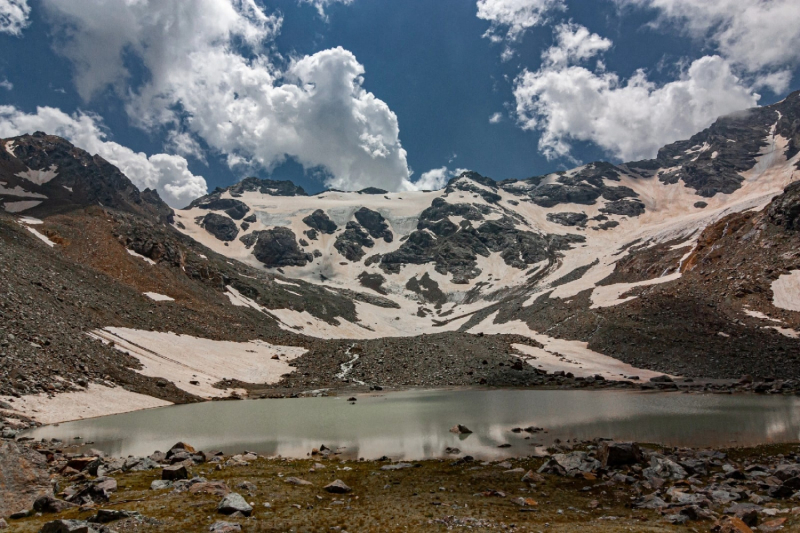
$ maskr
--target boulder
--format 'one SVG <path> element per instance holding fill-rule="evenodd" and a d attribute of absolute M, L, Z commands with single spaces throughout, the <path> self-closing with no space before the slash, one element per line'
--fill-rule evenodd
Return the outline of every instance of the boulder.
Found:
<path fill-rule="evenodd" d="M 586 452 L 579 451 L 566 454 L 555 454 L 539 468 L 538 473 L 547 473 L 559 475 L 576 476 L 597 471 L 601 467 L 601 463 L 595 459 L 588 456 Z"/>
<path fill-rule="evenodd" d="M 459 424 L 448 430 L 452 433 L 461 434 L 469 434 L 473 433 L 470 429 L 463 425 Z"/>
<path fill-rule="evenodd" d="M 239 512 L 246 516 L 250 516 L 253 509 L 241 495 L 237 493 L 230 493 L 224 497 L 222 501 L 218 504 L 217 509 L 219 513 L 229 515 Z"/>
<path fill-rule="evenodd" d="M 637 444 L 631 443 L 603 442 L 598 449 L 597 456 L 604 467 L 615 467 L 631 465 L 639 463 L 643 461 L 644 457 L 641 450 Z"/>
<path fill-rule="evenodd" d="M 325 486 L 324 490 L 330 493 L 341 494 L 348 493 L 353 490 L 343 482 L 337 479 L 333 482 Z"/>
<path fill-rule="evenodd" d="M 687 475 L 686 470 L 678 464 L 667 458 L 658 454 L 652 454 L 650 461 L 650 466 L 643 471 L 644 477 L 648 479 L 653 478 L 676 480 L 686 479 Z"/>
<path fill-rule="evenodd" d="M 76 504 L 62 500 L 56 499 L 52 494 L 47 494 L 42 496 L 41 496 L 35 500 L 32 507 L 34 511 L 42 513 L 59 513 L 68 509 L 78 507 Z"/>
<path fill-rule="evenodd" d="M 140 512 L 126 510 L 99 509 L 94 517 L 92 517 L 89 521 L 93 523 L 99 523 L 104 524 L 119 520 L 141 516 Z"/>
<path fill-rule="evenodd" d="M 150 490 L 163 490 L 172 487 L 172 481 L 166 480 L 154 480 L 150 486 Z"/>
<path fill-rule="evenodd" d="M 209 213 L 203 217 L 200 225 L 217 239 L 223 241 L 233 241 L 239 233 L 239 229 L 232 219 L 227 216 L 220 215 L 215 213 Z"/>
<path fill-rule="evenodd" d="M 162 480 L 167 480 L 172 481 L 184 479 L 188 479 L 189 473 L 185 465 L 177 464 L 179 465 L 174 465 L 163 468 L 162 473 Z"/>
<path fill-rule="evenodd" d="M 718 533 L 753 533 L 752 529 L 744 523 L 740 518 L 727 516 L 720 519 L 714 526 L 712 530 Z"/>
<path fill-rule="evenodd" d="M 230 493 L 230 490 L 224 482 L 202 482 L 191 485 L 188 490 L 192 494 L 210 494 L 223 497 Z"/>
<path fill-rule="evenodd" d="M 57 520 L 55 521 L 48 522 L 41 528 L 39 533 L 98 533 L 98 530 L 96 529 L 88 522 L 80 520 Z"/>

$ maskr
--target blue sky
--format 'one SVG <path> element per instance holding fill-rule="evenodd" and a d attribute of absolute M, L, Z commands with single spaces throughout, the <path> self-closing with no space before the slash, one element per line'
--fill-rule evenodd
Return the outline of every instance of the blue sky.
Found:
<path fill-rule="evenodd" d="M 314 193 L 329 186 L 349 189 L 373 185 L 391 190 L 439 186 L 459 169 L 470 169 L 497 179 L 529 177 L 599 159 L 617 161 L 654 156 L 658 147 L 705 128 L 716 116 L 756 104 L 771 104 L 800 87 L 798 56 L 800 31 L 787 21 L 798 20 L 800 9 L 793 0 L 709 0 L 701 5 L 689 0 L 192 0 L 143 0 L 135 10 L 113 0 L 0 0 L 0 137 L 41 129 L 61 135 L 119 165 L 139 187 L 152 186 L 177 207 L 206 190 L 228 185 L 248 175 L 291 179 Z"/>

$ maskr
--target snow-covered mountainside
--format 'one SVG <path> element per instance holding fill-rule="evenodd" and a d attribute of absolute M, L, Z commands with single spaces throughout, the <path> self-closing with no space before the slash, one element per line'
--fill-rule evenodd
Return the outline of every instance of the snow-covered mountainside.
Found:
<path fill-rule="evenodd" d="M 151 190 L 139 191 L 119 169 L 58 137 L 37 133 L 0 141 L 0 413 L 52 421 L 232 395 L 286 395 L 347 387 L 482 385 L 495 386 L 648 387 L 647 380 L 662 373 L 694 379 L 681 387 L 724 387 L 697 378 L 739 379 L 744 374 L 779 380 L 752 386 L 800 393 L 800 92 L 779 103 L 725 117 L 691 139 L 664 147 L 655 159 L 615 165 L 597 162 L 555 174 L 499 182 L 470 171 L 438 191 L 392 193 L 372 188 L 357 192 L 329 191 L 312 196 L 290 182 L 250 178 L 196 200 L 184 210 L 173 211 Z"/>
<path fill-rule="evenodd" d="M 286 327 L 312 335 L 363 338 L 416 334 L 463 326 L 502 303 L 527 308 L 535 302 L 566 302 L 586 291 L 590 309 L 612 307 L 636 298 L 638 288 L 674 282 L 684 274 L 702 231 L 732 213 L 762 209 L 798 176 L 800 95 L 796 94 L 778 104 L 725 117 L 691 139 L 663 147 L 656 159 L 618 165 L 596 162 L 563 172 L 521 180 L 495 181 L 472 172 L 463 173 L 442 191 L 389 193 L 378 190 L 355 192 L 328 191 L 311 197 L 288 182 L 250 179 L 196 200 L 187 208 L 176 213 L 175 222 L 180 231 L 225 256 L 296 279 L 325 286 L 372 291 L 397 303 L 399 310 L 360 304 L 357 323 L 334 326 L 302 313 L 286 310 L 271 310 Z M 649 251 L 660 250 L 655 260 L 664 266 L 619 282 L 609 282 L 621 264 Z"/>

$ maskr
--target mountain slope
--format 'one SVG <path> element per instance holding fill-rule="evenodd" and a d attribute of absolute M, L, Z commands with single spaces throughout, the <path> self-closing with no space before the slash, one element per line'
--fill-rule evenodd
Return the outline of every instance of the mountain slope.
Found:
<path fill-rule="evenodd" d="M 139 192 L 118 169 L 59 138 L 40 133 L 0 141 L 1 262 L 3 290 L 0 294 L 0 401 L 6 415 L 48 417 L 55 409 L 49 395 L 71 391 L 70 402 L 84 401 L 82 416 L 106 413 L 92 398 L 115 396 L 114 410 L 139 408 L 150 400 L 183 402 L 234 395 L 275 395 L 353 386 L 631 386 L 628 375 L 646 380 L 661 373 L 698 378 L 737 378 L 743 374 L 800 380 L 800 247 L 799 92 L 779 104 L 724 117 L 691 139 L 662 148 L 656 159 L 617 165 L 597 161 L 568 171 L 520 180 L 496 181 L 473 172 L 464 173 L 439 191 L 391 193 L 375 189 L 353 192 L 329 191 L 311 196 L 290 182 L 249 178 L 173 212 L 151 191 Z M 800 387 L 795 381 L 782 384 L 785 391 Z"/>

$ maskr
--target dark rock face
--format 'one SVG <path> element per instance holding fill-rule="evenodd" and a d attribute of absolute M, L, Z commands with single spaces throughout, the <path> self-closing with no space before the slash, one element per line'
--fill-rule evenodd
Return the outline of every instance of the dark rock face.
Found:
<path fill-rule="evenodd" d="M 587 165 L 579 171 L 571 175 L 564 173 L 557 178 L 555 183 L 538 185 L 545 177 L 537 177 L 526 180 L 530 185 L 528 196 L 537 205 L 548 208 L 563 203 L 575 203 L 583 205 L 592 205 L 601 197 L 611 201 L 636 197 L 636 193 L 628 187 L 607 185 L 605 180 L 614 181 L 619 181 L 620 169 L 609 163 L 603 162 L 595 162 Z M 523 194 L 525 189 L 510 187 L 505 189 L 515 194 Z"/>
<path fill-rule="evenodd" d="M 381 238 L 387 243 L 391 243 L 393 239 L 393 235 L 388 226 L 384 218 L 380 213 L 371 210 L 365 207 L 361 207 L 354 215 L 357 221 L 369 232 L 370 236 L 376 239 Z"/>
<path fill-rule="evenodd" d="M 794 182 L 785 188 L 784 193 L 773 200 L 768 209 L 768 216 L 771 222 L 788 230 L 795 231 L 800 231 L 800 182 Z"/>
<path fill-rule="evenodd" d="M 202 218 L 201 226 L 219 240 L 228 242 L 234 240 L 238 234 L 239 230 L 234 222 L 229 217 L 213 213 L 209 213 Z"/>
<path fill-rule="evenodd" d="M 418 281 L 416 277 L 410 279 L 406 284 L 405 288 L 417 294 L 423 301 L 441 305 L 447 302 L 446 294 L 440 289 L 438 284 L 435 280 L 431 279 L 427 271 Z"/>
<path fill-rule="evenodd" d="M 624 199 L 610 202 L 604 207 L 599 210 L 603 213 L 628 216 L 631 217 L 637 217 L 644 213 L 645 209 L 644 203 L 637 199 Z"/>
<path fill-rule="evenodd" d="M 235 220 L 242 220 L 251 209 L 242 201 L 234 199 L 226 199 L 216 198 L 212 196 L 201 202 L 193 202 L 193 207 L 210 210 L 219 211 L 223 211 Z"/>
<path fill-rule="evenodd" d="M 303 222 L 312 229 L 325 234 L 333 234 L 338 228 L 336 225 L 323 210 L 319 209 L 304 218 L 303 217 Z M 307 235 L 313 240 L 317 239 L 316 236 Z"/>
<path fill-rule="evenodd" d="M 419 229 L 428 227 L 433 223 L 449 216 L 459 216 L 467 220 L 474 221 L 484 220 L 484 215 L 490 212 L 485 206 L 480 205 L 478 206 L 464 203 L 452 204 L 441 198 L 435 198 L 430 206 L 421 213 L 419 223 L 423 225 Z"/>
<path fill-rule="evenodd" d="M 698 201 L 693 204 L 693 207 L 701 209 L 706 207 L 708 206 L 707 202 L 702 201 Z"/>
<path fill-rule="evenodd" d="M 347 224 L 345 231 L 337 237 L 334 247 L 344 256 L 350 261 L 356 262 L 361 260 L 365 254 L 363 247 L 371 248 L 374 246 L 374 242 L 366 231 L 357 223 L 352 221 Z"/>
<path fill-rule="evenodd" d="M 548 213 L 546 217 L 548 221 L 565 226 L 585 226 L 588 220 L 588 216 L 584 213 L 561 212 L 563 213 Z"/>
<path fill-rule="evenodd" d="M 243 219 L 243 221 L 249 223 L 253 223 L 257 222 L 257 218 L 255 214 L 251 214 Z"/>
<path fill-rule="evenodd" d="M 381 195 L 388 194 L 388 191 L 379 188 L 373 187 L 368 187 L 366 188 L 359 191 L 358 190 L 359 194 L 376 195 Z"/>
<path fill-rule="evenodd" d="M 60 137 L 37 132 L 32 135 L 25 135 L 8 139 L 0 139 L 0 146 L 12 141 L 14 156 L 4 149 L 0 149 L 0 178 L 8 188 L 20 187 L 30 193 L 30 197 L 0 195 L 0 203 L 24 200 L 39 200 L 41 204 L 25 211 L 26 216 L 44 217 L 56 213 L 63 213 L 79 208 L 98 205 L 140 215 L 167 223 L 173 223 L 174 211 L 161 200 L 157 192 L 149 189 L 140 192 L 120 170 L 99 156 L 93 156 Z M 16 175 L 29 170 L 54 170 L 56 177 L 46 183 L 38 184 Z"/>
<path fill-rule="evenodd" d="M 277 227 L 269 230 L 254 232 L 258 237 L 252 254 L 261 262 L 268 267 L 304 266 L 309 262 L 313 261 L 313 256 L 302 251 L 299 247 L 294 232 L 287 227 Z"/>
<path fill-rule="evenodd" d="M 502 197 L 494 192 L 488 191 L 484 188 L 475 185 L 475 183 L 482 185 L 495 191 L 498 190 L 498 183 L 490 178 L 481 175 L 475 172 L 470 171 L 463 173 L 459 176 L 450 180 L 446 188 L 446 193 L 450 194 L 458 190 L 479 195 L 488 203 L 494 204 L 500 201 Z"/>
<path fill-rule="evenodd" d="M 386 279 L 385 277 L 380 274 L 371 274 L 366 272 L 362 272 L 358 277 L 360 284 L 365 287 L 372 289 L 380 294 L 385 295 L 389 293 L 385 290 L 382 286 Z"/>
<path fill-rule="evenodd" d="M 261 179 L 254 177 L 248 177 L 238 183 L 231 186 L 227 189 L 233 197 L 240 196 L 245 192 L 257 192 L 274 196 L 307 196 L 306 191 L 301 187 L 288 180 L 281 180 Z"/>
<path fill-rule="evenodd" d="M 258 232 L 255 232 L 244 235 L 239 238 L 240 242 L 244 243 L 245 247 L 249 249 L 255 244 L 258 239 Z"/>
<path fill-rule="evenodd" d="M 557 251 L 566 249 L 574 242 L 582 242 L 585 238 L 575 235 L 560 236 L 539 234 L 517 228 L 510 217 L 485 222 L 476 229 L 467 220 L 458 228 L 448 220 L 434 221 L 429 213 L 418 222 L 418 230 L 412 233 L 398 250 L 384 255 L 381 259 L 381 266 L 386 272 L 397 273 L 404 264 L 416 264 L 435 263 L 435 270 L 442 274 L 452 273 L 454 283 L 464 283 L 480 274 L 477 264 L 477 255 L 487 257 L 493 252 L 499 252 L 506 264 L 519 268 L 553 257 Z M 449 211 L 444 205 L 438 204 L 436 214 L 442 216 Z M 428 233 L 425 229 L 431 230 L 434 234 Z"/>
<path fill-rule="evenodd" d="M 682 181 L 703 197 L 712 197 L 718 193 L 730 194 L 740 188 L 743 179 L 740 173 L 749 170 L 754 166 L 762 148 L 767 145 L 767 139 L 773 125 L 777 134 L 790 140 L 785 154 L 789 159 L 800 150 L 800 92 L 795 92 L 783 101 L 771 106 L 756 108 L 722 117 L 708 128 L 685 141 L 678 141 L 659 150 L 656 159 L 628 163 L 626 167 L 645 176 L 652 176 L 660 169 L 675 169 L 661 174 L 659 179 L 667 184 Z"/>

